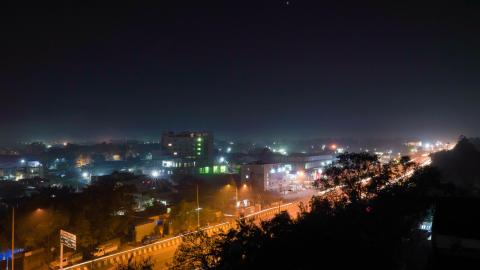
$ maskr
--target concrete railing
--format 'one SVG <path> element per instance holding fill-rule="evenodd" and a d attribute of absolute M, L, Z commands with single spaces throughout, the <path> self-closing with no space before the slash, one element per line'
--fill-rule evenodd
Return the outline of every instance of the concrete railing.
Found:
<path fill-rule="evenodd" d="M 173 246 L 177 246 L 182 242 L 184 237 L 195 232 L 190 232 L 181 235 L 161 240 L 154 243 L 108 255 L 63 268 L 65 270 L 83 270 L 104 269 L 110 266 L 127 263 L 130 258 L 144 257 L 150 254 L 161 250 L 162 249 Z M 273 215 L 281 211 L 287 210 L 292 207 L 297 206 L 293 203 L 288 203 L 282 205 L 266 209 L 245 216 L 241 219 L 257 219 Z M 228 231 L 228 230 L 237 226 L 237 222 L 225 222 L 220 224 L 214 225 L 200 229 L 208 234 L 214 234 Z"/>

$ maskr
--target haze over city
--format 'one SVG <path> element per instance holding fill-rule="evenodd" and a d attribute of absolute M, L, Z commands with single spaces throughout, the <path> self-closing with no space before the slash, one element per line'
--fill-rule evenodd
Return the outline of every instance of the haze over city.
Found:
<path fill-rule="evenodd" d="M 115 138 L 155 139 L 165 130 L 206 129 L 226 138 L 327 137 L 441 137 L 456 138 L 460 135 L 476 135 L 480 130 L 480 125 L 474 116 L 480 114 L 478 89 L 479 35 L 479 22 L 474 3 L 461 1 L 454 3 L 440 1 L 433 4 L 408 1 L 367 5 L 342 1 L 321 2 L 311 1 L 248 1 L 224 3 L 206 1 L 201 3 L 122 4 L 91 7 L 86 4 L 38 5 L 7 8 L 2 16 L 3 40 L 2 45 L 1 96 L 4 101 L 1 125 L 1 141 L 32 140 L 90 139 L 99 141 Z"/>

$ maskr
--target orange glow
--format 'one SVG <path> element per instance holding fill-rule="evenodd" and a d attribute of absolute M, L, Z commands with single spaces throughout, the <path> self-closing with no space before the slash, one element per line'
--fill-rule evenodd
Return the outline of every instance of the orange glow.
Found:
<path fill-rule="evenodd" d="M 330 148 L 333 150 L 336 150 L 337 149 L 337 145 L 335 144 L 331 144 Z"/>

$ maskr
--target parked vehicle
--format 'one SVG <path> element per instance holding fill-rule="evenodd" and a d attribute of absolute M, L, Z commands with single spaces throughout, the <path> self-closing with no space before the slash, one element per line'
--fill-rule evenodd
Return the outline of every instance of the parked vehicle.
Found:
<path fill-rule="evenodd" d="M 49 265 L 51 269 L 60 269 L 60 265 L 63 267 L 77 263 L 82 261 L 83 259 L 83 255 L 80 253 L 73 253 L 69 252 L 71 253 L 65 253 L 61 264 L 60 263 L 60 259 L 59 258 L 56 260 L 50 263 Z"/>
<path fill-rule="evenodd" d="M 157 242 L 158 241 L 161 239 L 161 235 L 151 235 L 144 237 L 144 239 L 142 241 L 142 245 L 145 245 Z"/>
<path fill-rule="evenodd" d="M 96 248 L 92 254 L 93 256 L 98 257 L 103 256 L 110 253 L 115 251 L 118 250 L 119 246 L 117 244 L 109 243 L 111 244 L 107 244 L 101 245 Z"/>

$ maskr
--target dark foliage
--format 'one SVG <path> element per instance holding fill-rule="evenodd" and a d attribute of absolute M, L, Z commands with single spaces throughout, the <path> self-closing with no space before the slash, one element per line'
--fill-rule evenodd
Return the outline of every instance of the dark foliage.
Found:
<path fill-rule="evenodd" d="M 208 245 L 200 248 L 201 243 L 207 243 L 206 239 L 197 241 L 194 249 L 207 251 L 210 263 L 196 265 L 202 269 L 352 269 L 401 269 L 405 266 L 408 247 L 416 242 L 416 229 L 424 217 L 432 201 L 428 195 L 431 187 L 437 186 L 435 169 L 427 168 L 419 171 L 413 175 L 410 181 L 396 183 L 383 189 L 369 199 L 331 201 L 324 198 L 313 198 L 310 204 L 311 212 L 303 212 L 296 220 L 292 220 L 285 211 L 270 221 L 264 222 L 259 226 L 243 221 L 239 223 L 238 229 L 216 237 L 209 237 Z M 177 253 L 178 258 L 191 257 L 192 249 L 182 244 L 183 248 Z M 208 237 L 202 234 L 197 237 Z"/>
<path fill-rule="evenodd" d="M 452 184 L 456 189 L 457 195 L 478 195 L 480 192 L 480 175 L 478 172 L 480 165 L 480 152 L 476 146 L 469 139 L 462 137 L 456 145 L 454 149 L 450 151 L 445 151 L 434 154 L 432 158 L 433 165 L 438 168 L 443 176 L 443 180 Z M 473 142 L 477 142 L 478 140 L 473 139 Z"/>

